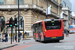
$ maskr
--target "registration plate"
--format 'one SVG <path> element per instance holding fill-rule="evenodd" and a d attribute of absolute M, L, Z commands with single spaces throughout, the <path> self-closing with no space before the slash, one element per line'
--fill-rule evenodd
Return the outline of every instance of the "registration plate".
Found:
<path fill-rule="evenodd" d="M 57 37 L 53 37 L 51 38 L 55 38 Z"/>

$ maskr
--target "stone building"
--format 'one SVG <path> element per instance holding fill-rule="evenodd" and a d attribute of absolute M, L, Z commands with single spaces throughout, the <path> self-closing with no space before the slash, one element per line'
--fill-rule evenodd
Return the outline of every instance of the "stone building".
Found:
<path fill-rule="evenodd" d="M 72 5 L 70 1 L 68 0 L 62 0 L 62 4 L 63 6 L 62 11 L 64 12 L 63 15 L 64 28 L 64 29 L 68 29 L 71 23 L 72 19 L 71 13 L 72 11 Z"/>
<path fill-rule="evenodd" d="M 32 24 L 36 22 L 37 21 L 46 19 L 46 12 L 47 4 L 47 0 L 20 0 L 19 4 L 20 2 L 20 7 L 19 5 L 20 9 L 20 12 L 19 10 L 20 14 L 19 12 L 20 16 L 20 20 L 22 16 L 24 20 L 24 30 L 30 33 L 29 34 L 31 37 L 32 35 L 32 29 L 31 28 Z M 18 0 L 0 0 L 0 16 L 3 16 L 5 18 L 5 22 L 11 18 L 12 16 L 13 18 L 13 20 L 15 15 L 18 16 Z M 50 15 L 48 15 L 48 17 L 49 19 L 54 18 L 55 19 L 59 19 L 59 16 L 62 10 L 62 3 L 61 5 L 62 1 L 63 0 L 48 0 L 48 6 L 51 5 L 52 5 L 52 10 Z M 21 27 L 20 29 L 22 29 Z"/>
<path fill-rule="evenodd" d="M 75 12 L 72 12 L 71 24 L 71 25 L 75 25 Z"/>

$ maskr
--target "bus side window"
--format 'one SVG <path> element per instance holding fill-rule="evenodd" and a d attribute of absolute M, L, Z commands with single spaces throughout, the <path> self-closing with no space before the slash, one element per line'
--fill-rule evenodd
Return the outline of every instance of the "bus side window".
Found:
<path fill-rule="evenodd" d="M 35 24 L 35 29 L 36 31 L 34 32 L 39 33 L 43 32 L 43 26 L 42 22 Z"/>
<path fill-rule="evenodd" d="M 43 22 L 39 23 L 40 32 L 43 32 L 43 24 L 42 23 Z"/>
<path fill-rule="evenodd" d="M 43 23 L 41 21 L 41 32 L 43 32 Z"/>
<path fill-rule="evenodd" d="M 38 31 L 38 24 L 35 24 L 35 33 L 39 32 Z"/>
<path fill-rule="evenodd" d="M 40 33 L 39 23 L 37 23 L 37 33 Z"/>

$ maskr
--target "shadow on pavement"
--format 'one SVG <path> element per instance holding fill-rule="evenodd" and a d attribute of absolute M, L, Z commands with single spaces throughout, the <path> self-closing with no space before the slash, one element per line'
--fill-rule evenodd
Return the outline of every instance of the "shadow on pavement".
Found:
<path fill-rule="evenodd" d="M 44 42 L 39 42 L 42 43 L 46 44 L 49 43 L 64 43 L 60 41 L 46 41 Z"/>

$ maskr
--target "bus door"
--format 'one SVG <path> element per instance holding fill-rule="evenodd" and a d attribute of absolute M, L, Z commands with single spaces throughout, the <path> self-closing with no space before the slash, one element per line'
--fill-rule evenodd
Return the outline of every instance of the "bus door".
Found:
<path fill-rule="evenodd" d="M 40 39 L 42 34 L 43 34 L 43 26 L 42 22 L 35 24 L 37 25 L 36 30 L 37 34 L 35 34 L 39 37 L 36 38 Z"/>

